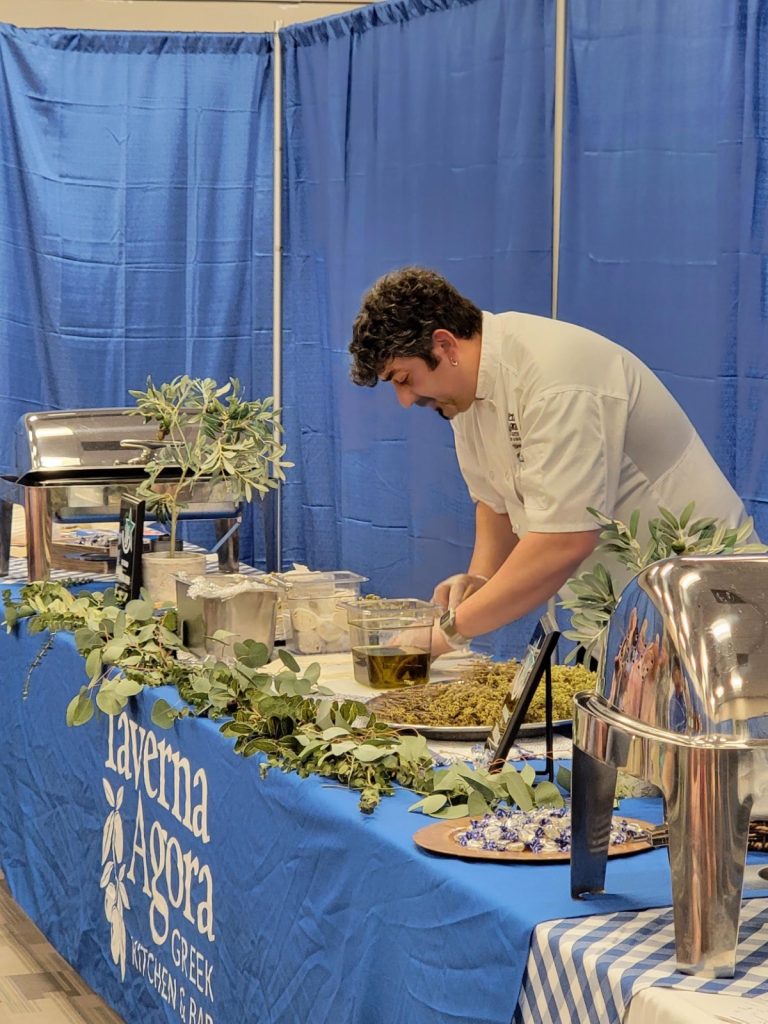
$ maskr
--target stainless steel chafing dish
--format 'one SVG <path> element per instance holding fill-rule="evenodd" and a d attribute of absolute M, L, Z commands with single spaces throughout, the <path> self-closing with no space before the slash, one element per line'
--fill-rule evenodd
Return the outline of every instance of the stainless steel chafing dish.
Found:
<path fill-rule="evenodd" d="M 608 836 L 618 768 L 659 788 L 664 798 L 668 832 L 678 968 L 683 972 L 723 978 L 733 976 L 750 816 L 768 816 L 768 644 L 765 637 L 768 612 L 768 557 L 750 556 L 684 557 L 657 562 L 642 572 L 627 586 L 610 621 L 605 661 L 596 691 L 575 697 L 572 812 L 573 840 L 571 864 L 573 896 L 602 891 L 605 879 Z"/>
<path fill-rule="evenodd" d="M 96 571 L 87 559 L 89 552 L 84 546 L 81 563 L 70 551 L 66 559 L 53 541 L 53 523 L 117 522 L 121 495 L 133 492 L 146 475 L 143 466 L 158 443 L 155 423 L 145 423 L 140 416 L 129 416 L 129 408 L 100 408 L 24 414 L 18 423 L 15 436 L 16 473 L 0 478 L 0 575 L 7 574 L 12 504 L 24 507 L 27 538 L 28 575 L 31 580 L 47 578 L 51 567 L 64 565 L 76 571 Z M 233 571 L 238 565 L 235 525 L 241 512 L 221 482 L 214 485 L 204 482 L 195 486 L 189 506 L 180 518 L 215 519 L 217 537 L 229 536 L 219 549 L 220 567 Z"/>

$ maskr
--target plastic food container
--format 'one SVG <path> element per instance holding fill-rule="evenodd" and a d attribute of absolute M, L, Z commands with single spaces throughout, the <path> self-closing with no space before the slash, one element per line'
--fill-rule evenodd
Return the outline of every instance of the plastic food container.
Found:
<path fill-rule="evenodd" d="M 433 624 L 441 610 L 437 605 L 416 599 L 360 599 L 345 605 L 349 625 L 350 643 L 355 678 L 357 682 L 378 689 L 396 689 L 428 682 L 431 657 L 431 641 Z"/>
<path fill-rule="evenodd" d="M 346 652 L 350 650 L 350 641 L 345 602 L 359 598 L 360 586 L 368 578 L 345 570 L 326 572 L 306 572 L 282 575 L 282 579 L 288 588 L 285 600 L 289 614 L 291 634 L 286 640 L 286 648 L 294 653 L 303 654 L 316 654 Z"/>

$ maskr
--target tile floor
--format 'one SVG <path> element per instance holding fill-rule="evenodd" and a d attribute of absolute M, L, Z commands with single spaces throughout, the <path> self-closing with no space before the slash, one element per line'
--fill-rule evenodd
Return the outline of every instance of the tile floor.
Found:
<path fill-rule="evenodd" d="M 0 872 L 0 1024 L 123 1024 L 122 1019 L 104 1004 L 47 941 L 41 932 L 13 901 L 4 878 Z"/>

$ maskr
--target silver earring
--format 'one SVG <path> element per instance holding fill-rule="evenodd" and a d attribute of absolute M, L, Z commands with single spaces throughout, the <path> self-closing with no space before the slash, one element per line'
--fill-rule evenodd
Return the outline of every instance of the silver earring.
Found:
<path fill-rule="evenodd" d="M 458 365 L 458 361 L 454 359 L 451 359 L 450 362 L 452 366 L 456 366 Z"/>

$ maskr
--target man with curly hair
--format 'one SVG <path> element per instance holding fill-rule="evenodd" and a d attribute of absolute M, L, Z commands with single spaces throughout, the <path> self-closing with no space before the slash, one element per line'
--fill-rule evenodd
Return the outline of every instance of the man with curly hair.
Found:
<path fill-rule="evenodd" d="M 659 505 L 677 512 L 693 500 L 699 512 L 737 526 L 746 516 L 742 504 L 679 405 L 655 375 L 633 353 L 583 327 L 527 313 L 484 313 L 435 271 L 408 266 L 385 275 L 368 290 L 353 326 L 351 380 L 370 388 L 380 381 L 391 382 L 401 405 L 429 407 L 452 423 L 459 466 L 475 505 L 475 546 L 468 570 L 438 583 L 433 599 L 447 610 L 433 636 L 434 657 L 527 614 L 552 597 L 591 555 L 600 537 L 588 506 L 626 522 L 637 508 L 641 524 L 658 515 Z"/>

